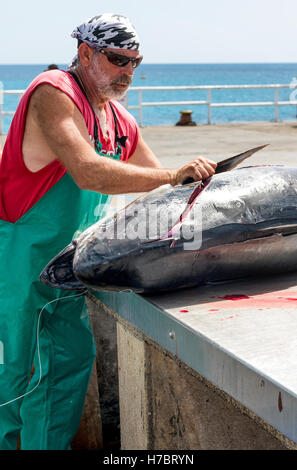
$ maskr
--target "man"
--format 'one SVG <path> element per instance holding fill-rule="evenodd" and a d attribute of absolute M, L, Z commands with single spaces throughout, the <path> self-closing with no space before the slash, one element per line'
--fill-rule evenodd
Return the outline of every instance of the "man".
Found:
<path fill-rule="evenodd" d="M 115 99 L 120 99 L 131 83 L 135 67 L 141 62 L 138 37 L 129 19 L 118 15 L 105 14 L 93 18 L 76 28 L 72 36 L 78 39 L 78 54 L 69 72 L 54 70 L 43 73 L 36 78 L 27 89 L 16 111 L 3 151 L 0 168 L 0 257 L 1 261 L 0 282 L 0 340 L 4 350 L 4 364 L 0 365 L 0 449 L 15 449 L 19 433 L 22 449 L 69 449 L 71 441 L 77 431 L 95 355 L 94 342 L 82 296 L 70 294 L 64 298 L 60 292 L 39 283 L 39 273 L 51 258 L 70 242 L 74 235 L 96 221 L 103 213 L 110 194 L 148 191 L 167 183 L 175 185 L 188 177 L 198 180 L 214 174 L 216 164 L 201 157 L 179 169 L 163 169 L 156 157 L 143 140 L 134 119 Z M 35 372 L 28 386 L 33 361 L 35 366 Z"/>

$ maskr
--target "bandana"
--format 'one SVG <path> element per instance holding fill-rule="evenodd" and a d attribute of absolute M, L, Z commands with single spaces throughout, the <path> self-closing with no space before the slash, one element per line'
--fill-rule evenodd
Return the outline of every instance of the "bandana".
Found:
<path fill-rule="evenodd" d="M 85 43 L 91 47 L 102 48 L 127 49 L 130 50 L 138 50 L 140 45 L 139 38 L 134 27 L 128 18 L 124 16 L 116 14 L 105 13 L 101 15 L 90 18 L 79 26 L 72 32 L 71 37 L 75 38 Z M 68 68 L 70 69 L 76 65 L 78 61 L 78 55 L 76 55 L 72 61 Z"/>
<path fill-rule="evenodd" d="M 127 17 L 115 14 L 108 14 L 106 13 L 92 18 L 83 23 L 72 32 L 71 36 L 84 42 L 91 47 L 102 48 L 126 49 L 133 50 L 139 50 L 139 39 L 134 27 Z"/>

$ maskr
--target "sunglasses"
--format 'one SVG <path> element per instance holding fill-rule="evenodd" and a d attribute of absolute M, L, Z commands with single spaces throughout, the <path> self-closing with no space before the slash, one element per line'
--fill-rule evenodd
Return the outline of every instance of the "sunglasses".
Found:
<path fill-rule="evenodd" d="M 139 66 L 143 58 L 144 57 L 140 56 L 135 58 L 130 58 L 124 55 L 115 53 L 102 49 L 98 49 L 97 51 L 105 55 L 109 62 L 117 66 L 122 67 L 126 66 L 130 61 L 132 65 L 133 70 L 134 69 Z"/>

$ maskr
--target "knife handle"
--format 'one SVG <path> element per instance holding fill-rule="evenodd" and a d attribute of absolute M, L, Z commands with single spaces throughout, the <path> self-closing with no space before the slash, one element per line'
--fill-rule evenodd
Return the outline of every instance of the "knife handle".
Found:
<path fill-rule="evenodd" d="M 192 177 L 187 177 L 187 178 L 183 180 L 181 184 L 184 185 L 192 183 L 195 181 Z"/>

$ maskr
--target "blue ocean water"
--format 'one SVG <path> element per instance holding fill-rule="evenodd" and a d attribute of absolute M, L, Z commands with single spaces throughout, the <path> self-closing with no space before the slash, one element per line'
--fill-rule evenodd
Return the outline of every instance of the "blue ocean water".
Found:
<path fill-rule="evenodd" d="M 297 75 L 297 64 L 292 63 L 272 64 L 264 64 L 141 64 L 135 72 L 133 86 L 166 86 L 199 85 L 284 84 L 290 84 Z M 207 106 L 186 106 L 148 107 L 143 109 L 143 125 L 147 126 L 156 125 L 174 125 L 179 119 L 179 110 L 184 109 L 193 109 L 192 119 L 198 123 L 207 123 Z M 234 108 L 212 108 L 212 123 L 250 121 L 274 121 L 274 107 L 248 107 Z M 48 64 L 42 65 L 0 65 L 0 79 L 3 83 L 5 89 L 25 89 L 34 77 L 46 69 Z M 274 90 L 217 90 L 212 92 L 212 102 L 269 101 L 274 101 Z M 207 100 L 207 91 L 188 91 L 143 91 L 143 101 L 174 101 Z M 296 106 L 280 106 L 279 111 L 279 120 L 296 120 Z M 4 101 L 4 110 L 15 110 L 17 103 L 17 97 L 6 95 Z M 292 90 L 282 88 L 279 92 L 279 100 L 288 101 Z M 136 91 L 129 91 L 128 95 L 129 105 L 136 105 L 138 101 L 138 95 Z M 7 132 L 11 121 L 11 117 L 4 117 L 4 131 Z M 138 119 L 138 110 L 131 110 L 132 114 Z M 66 69 L 66 65 L 59 65 L 61 69 Z"/>

